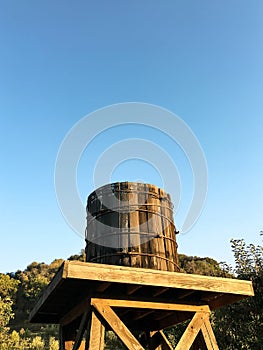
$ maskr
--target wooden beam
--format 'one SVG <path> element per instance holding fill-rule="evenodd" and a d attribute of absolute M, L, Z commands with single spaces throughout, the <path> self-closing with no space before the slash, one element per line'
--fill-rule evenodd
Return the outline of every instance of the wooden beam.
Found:
<path fill-rule="evenodd" d="M 112 307 L 136 308 L 149 309 L 161 310 L 176 311 L 185 311 L 189 312 L 204 311 L 209 312 L 209 306 L 207 305 L 199 305 L 177 304 L 166 303 L 154 302 L 139 301 L 129 300 L 124 300 L 108 299 L 92 298 L 91 301 L 92 306 L 96 303 L 101 303 L 106 304 Z"/>
<path fill-rule="evenodd" d="M 201 330 L 208 350 L 219 350 L 215 336 L 210 322 L 208 318 L 207 317 L 204 322 L 202 326 L 201 325 Z"/>
<path fill-rule="evenodd" d="M 145 296 L 149 296 L 153 289 L 161 292 L 168 289 L 172 299 L 172 303 L 176 302 L 176 289 L 178 288 L 187 294 L 181 294 L 183 304 L 183 298 L 192 293 L 199 295 L 203 298 L 208 299 L 204 304 L 209 304 L 210 309 L 215 309 L 242 299 L 247 296 L 254 296 L 252 282 L 226 278 L 213 277 L 155 270 L 138 268 L 71 261 L 66 261 L 60 269 L 37 303 L 30 315 L 30 322 L 47 323 L 61 323 L 66 324 L 71 322 L 75 310 L 71 313 L 70 307 L 64 295 L 68 295 L 68 298 L 74 298 L 76 293 L 72 285 L 76 282 L 77 288 L 80 288 L 78 292 L 78 298 L 86 298 L 85 291 L 87 290 L 91 295 L 96 296 L 100 293 L 95 291 L 105 291 L 110 284 L 108 298 L 129 298 L 122 293 L 127 289 L 131 294 L 141 287 Z M 193 299 L 189 297 L 189 303 L 195 304 L 195 295 Z M 160 293 L 156 293 L 154 298 Z"/>
<path fill-rule="evenodd" d="M 86 342 L 86 350 L 102 350 L 104 349 L 105 335 L 105 328 L 103 324 L 98 317 L 96 313 L 97 312 L 92 311 L 91 317 L 90 328 L 88 331 Z"/>
<path fill-rule="evenodd" d="M 124 324 L 110 307 L 110 306 L 105 303 L 101 302 L 98 298 L 94 302 L 94 299 L 92 299 L 92 304 L 95 308 L 105 320 L 120 339 L 129 350 L 144 350 L 140 343 L 138 341 Z M 90 346 L 90 349 L 98 349 L 96 348 L 91 348 Z"/>
<path fill-rule="evenodd" d="M 208 318 L 209 317 L 209 313 L 203 312 L 196 312 L 194 316 L 188 325 L 185 331 L 179 341 L 175 349 L 176 350 L 189 350 L 195 339 L 202 325 L 203 323 L 204 325 L 204 320 Z"/>
<path fill-rule="evenodd" d="M 122 283 L 146 285 L 173 288 L 178 288 L 191 290 L 195 290 L 236 294 L 248 296 L 253 296 L 254 294 L 252 284 L 250 281 L 246 281 L 227 278 L 188 274 L 176 272 L 160 271 L 152 269 L 136 268 L 121 266 L 100 264 L 79 262 L 80 261 L 66 261 L 65 264 L 66 278 L 76 278 L 81 279 Z"/>

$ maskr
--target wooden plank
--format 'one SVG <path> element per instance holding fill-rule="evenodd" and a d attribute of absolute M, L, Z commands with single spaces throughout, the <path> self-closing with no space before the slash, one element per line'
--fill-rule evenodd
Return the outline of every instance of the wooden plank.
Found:
<path fill-rule="evenodd" d="M 116 334 L 121 340 L 124 344 L 130 350 L 144 350 L 142 346 L 141 345 L 124 324 L 110 307 L 110 306 L 101 302 L 99 301 L 101 300 L 96 300 L 96 302 L 93 301 L 92 304 L 96 309 L 109 325 Z M 96 347 L 94 350 L 97 349 Z"/>
<path fill-rule="evenodd" d="M 125 266 L 130 266 L 130 258 L 128 254 L 129 248 L 129 211 L 127 210 L 125 211 L 120 211 L 119 214 L 119 229 L 120 227 L 122 233 L 120 236 L 122 250 L 123 254 L 121 263 Z M 128 199 L 129 193 L 128 195 L 127 189 L 128 183 L 126 186 L 124 183 L 120 183 L 119 188 L 120 186 L 120 190 L 118 194 L 120 202 L 121 201 L 127 202 L 129 198 Z M 120 205 L 121 207 L 121 202 Z"/>
<path fill-rule="evenodd" d="M 140 252 L 142 253 L 141 258 L 141 267 L 146 268 L 148 268 L 150 263 L 147 255 L 146 255 L 149 251 L 149 243 L 147 240 L 146 243 L 144 237 L 145 233 L 148 233 L 148 226 L 147 222 L 148 220 L 147 213 L 144 209 L 147 202 L 147 191 L 148 189 L 146 184 L 142 184 L 142 190 L 139 192 L 138 196 L 138 200 L 140 204 L 139 215 L 140 231 L 141 237 Z"/>
<path fill-rule="evenodd" d="M 136 267 L 141 267 L 140 248 L 139 218 L 139 213 L 137 209 L 138 207 L 138 200 L 139 200 L 138 196 L 137 187 L 136 189 L 132 189 L 129 200 L 130 211 L 129 214 L 129 230 L 130 246 L 129 250 L 134 253 L 139 253 L 137 254 L 132 254 L 130 258 L 131 260 L 131 266 Z"/>
<path fill-rule="evenodd" d="M 196 312 L 196 313 L 188 325 L 185 331 L 179 341 L 175 349 L 176 350 L 189 350 L 195 339 L 204 321 L 208 316 L 209 315 L 208 313 L 200 312 Z"/>
<path fill-rule="evenodd" d="M 135 284 L 176 288 L 214 292 L 234 294 L 248 296 L 253 296 L 254 294 L 251 281 L 248 281 L 226 278 L 205 276 L 201 275 L 186 274 L 177 272 L 159 271 L 151 269 L 135 268 L 119 266 L 79 262 L 73 261 L 67 261 L 64 266 L 68 269 L 67 274 L 67 278 L 75 278 L 80 279 L 113 282 L 120 283 Z"/>
<path fill-rule="evenodd" d="M 155 238 L 150 238 L 148 242 L 149 249 L 148 253 L 150 253 L 148 258 L 149 260 L 149 267 L 155 269 L 159 270 L 161 267 L 159 263 L 160 259 L 155 256 L 158 255 L 158 240 Z M 156 232 L 156 217 L 157 217 L 154 213 L 154 212 L 149 210 L 146 214 L 147 218 L 147 222 L 148 230 L 149 233 L 154 232 Z M 152 194 L 150 191 L 151 187 L 149 185 L 149 192 L 147 196 L 147 204 L 146 209 L 149 209 L 148 205 L 152 208 L 154 203 L 154 199 Z"/>
<path fill-rule="evenodd" d="M 208 350 L 219 350 L 215 336 L 211 326 L 211 324 L 208 318 L 206 319 L 205 319 L 204 323 L 201 327 L 201 330 Z"/>
<path fill-rule="evenodd" d="M 199 305 L 177 304 L 166 303 L 154 302 L 139 301 L 127 300 L 104 299 L 97 298 L 92 298 L 91 301 L 91 305 L 97 304 L 98 303 L 102 303 L 108 305 L 112 307 L 137 308 L 148 309 L 175 311 L 185 311 L 190 312 L 203 311 L 208 312 L 210 311 L 208 305 Z"/>
<path fill-rule="evenodd" d="M 156 238 L 158 245 L 158 255 L 164 259 L 159 259 L 160 266 L 160 270 L 162 270 L 171 271 L 169 262 L 165 259 L 166 257 L 166 250 L 165 239 L 166 241 L 165 234 L 163 225 L 162 208 L 162 202 L 160 198 L 160 195 L 158 195 L 158 200 L 156 197 L 154 200 L 155 205 L 154 210 L 155 210 L 157 214 L 155 220 L 156 220 L 157 238 Z"/>
<path fill-rule="evenodd" d="M 162 216 L 161 218 L 162 224 L 162 230 L 164 245 L 165 258 L 169 259 L 166 261 L 167 267 L 167 271 L 174 271 L 174 266 L 171 262 L 171 261 L 173 246 L 168 238 L 169 236 L 170 238 L 170 228 L 171 224 L 168 220 L 167 216 L 166 205 L 164 201 L 162 200 L 161 212 Z M 165 194 L 162 190 L 160 194 L 163 197 Z"/>
<path fill-rule="evenodd" d="M 94 311 L 92 311 L 91 318 L 90 330 L 88 330 L 88 334 L 86 342 L 86 349 L 93 350 L 103 350 L 105 341 L 104 339 L 105 337 L 105 328 L 98 317 Z"/>

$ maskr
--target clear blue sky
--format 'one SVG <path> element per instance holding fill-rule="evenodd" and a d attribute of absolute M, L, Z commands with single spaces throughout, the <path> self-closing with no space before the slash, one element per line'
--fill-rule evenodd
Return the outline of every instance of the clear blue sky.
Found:
<path fill-rule="evenodd" d="M 84 246 L 84 240 L 73 232 L 66 223 L 57 204 L 54 186 L 54 168 L 58 149 L 65 135 L 75 123 L 90 112 L 113 103 L 136 101 L 155 104 L 168 109 L 181 117 L 191 128 L 200 141 L 206 156 L 209 175 L 209 188 L 206 204 L 201 217 L 190 232 L 178 238 L 180 253 L 212 257 L 220 261 L 232 262 L 229 238 L 244 238 L 249 243 L 260 243 L 259 232 L 263 227 L 262 216 L 263 211 L 262 150 L 263 119 L 263 3 L 259 0 L 206 1 L 171 1 L 77 1 L 1 1 L 0 3 L 0 59 L 1 177 L 0 228 L 1 232 L 0 271 L 5 272 L 24 268 L 33 261 L 48 262 L 60 257 L 65 258 L 80 251 Z M 172 155 L 175 147 L 168 139 L 151 131 L 126 127 L 101 136 L 91 147 L 93 159 L 84 154 L 79 167 L 80 194 L 84 201 L 93 188 L 90 175 L 96 159 L 112 140 L 121 140 L 121 135 L 135 137 L 139 134 L 158 143 Z M 115 171 L 113 180 L 134 180 L 143 178 L 147 182 L 160 182 L 154 170 L 145 163 L 140 169 L 135 160 L 123 164 Z M 184 187 L 182 202 L 190 197 L 187 189 L 192 187 L 192 180 L 183 157 L 177 157 Z"/>

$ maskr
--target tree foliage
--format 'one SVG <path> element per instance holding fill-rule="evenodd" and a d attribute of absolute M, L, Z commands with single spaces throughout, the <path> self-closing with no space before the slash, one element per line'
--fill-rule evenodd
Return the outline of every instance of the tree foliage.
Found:
<path fill-rule="evenodd" d="M 208 257 L 202 258 L 195 256 L 187 256 L 183 254 L 179 254 L 179 263 L 180 271 L 185 273 L 196 274 L 212 276 L 225 277 L 230 277 L 231 275 L 227 272 L 221 268 L 220 264 L 215 260 L 211 258 Z"/>
<path fill-rule="evenodd" d="M 231 305 L 217 311 L 214 316 L 214 326 L 220 348 L 228 350 L 244 349 L 249 350 L 263 350 L 263 316 L 262 312 L 263 308 L 263 247 L 252 244 L 247 245 L 243 239 L 232 239 L 231 243 L 235 261 L 235 267 L 234 271 L 238 279 L 252 280 L 254 289 L 255 296 Z"/>
<path fill-rule="evenodd" d="M 44 331 L 44 338 L 42 327 L 37 330 L 39 334 L 36 335 L 28 329 L 21 328 L 21 324 L 24 326 L 29 326 L 27 322 L 28 315 L 36 300 L 40 294 L 52 278 L 63 260 L 59 259 L 54 261 L 49 265 L 33 262 L 23 271 L 19 271 L 9 274 L 0 274 L 0 350 L 7 350 L 14 349 L 21 350 L 25 349 L 42 350 L 50 349 L 51 350 L 58 350 L 58 341 L 54 338 L 53 334 Z M 43 327 L 47 330 L 51 327 Z"/>
<path fill-rule="evenodd" d="M 7 327 L 10 321 L 14 316 L 13 309 L 12 311 L 12 306 L 14 301 L 14 297 L 17 290 L 18 284 L 19 282 L 14 280 L 7 275 L 1 274 L 0 275 L 0 334 L 4 337 L 7 332 L 8 332 L 9 328 Z"/>

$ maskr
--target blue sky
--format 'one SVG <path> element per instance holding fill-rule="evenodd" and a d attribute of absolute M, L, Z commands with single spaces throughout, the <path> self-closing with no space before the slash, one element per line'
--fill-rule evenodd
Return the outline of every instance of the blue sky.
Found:
<path fill-rule="evenodd" d="M 99 108 L 115 103 L 136 101 L 158 105 L 171 111 L 181 117 L 197 136 L 206 156 L 209 178 L 207 200 L 202 215 L 191 231 L 178 237 L 179 252 L 191 255 L 208 256 L 218 260 L 232 262 L 229 238 L 244 238 L 249 243 L 260 243 L 259 232 L 263 227 L 262 137 L 263 131 L 263 4 L 260 0 L 202 1 L 77 1 L 28 1 L 0 1 L 0 65 L 1 171 L 0 175 L 1 207 L 1 226 L 0 271 L 5 272 L 24 268 L 32 261 L 50 262 L 54 259 L 77 253 L 84 247 L 84 240 L 72 231 L 65 221 L 57 204 L 54 186 L 54 169 L 59 146 L 69 129 L 83 117 Z M 190 168 L 177 146 L 164 135 L 148 128 L 124 126 L 101 134 L 90 146 L 81 159 L 78 170 L 79 191 L 83 201 L 93 189 L 92 172 L 98 157 L 109 145 L 126 137 L 143 137 L 158 144 L 171 154 L 178 166 L 182 182 L 182 205 L 175 220 L 179 225 L 191 198 L 192 181 Z M 112 180 L 143 180 L 161 185 L 160 177 L 150 165 L 131 160 L 120 165 L 114 172 Z"/>

